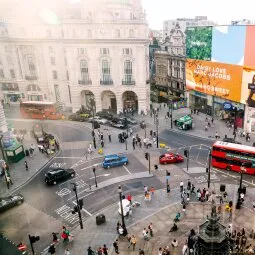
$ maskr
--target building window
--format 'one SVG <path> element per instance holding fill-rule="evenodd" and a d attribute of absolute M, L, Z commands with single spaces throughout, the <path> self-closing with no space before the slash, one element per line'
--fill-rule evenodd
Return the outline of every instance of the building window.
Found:
<path fill-rule="evenodd" d="M 116 29 L 116 37 L 119 38 L 121 37 L 120 29 Z"/>
<path fill-rule="evenodd" d="M 54 51 L 53 47 L 49 46 L 48 49 L 49 53 L 54 53 Z"/>
<path fill-rule="evenodd" d="M 66 77 L 69 82 L 69 71 L 67 69 L 66 73 Z"/>
<path fill-rule="evenodd" d="M 92 38 L 92 30 L 90 28 L 87 32 L 88 38 Z"/>
<path fill-rule="evenodd" d="M 4 71 L 3 69 L 0 69 L 0 78 L 4 79 L 5 78 Z"/>
<path fill-rule="evenodd" d="M 29 56 L 28 59 L 28 68 L 31 76 L 36 76 L 36 70 L 33 57 L 31 56 Z"/>
<path fill-rule="evenodd" d="M 129 37 L 132 38 L 134 37 L 134 31 L 135 30 L 131 29 L 129 31 Z"/>
<path fill-rule="evenodd" d="M 50 29 L 47 29 L 46 32 L 47 37 L 52 37 L 52 33 Z"/>
<path fill-rule="evenodd" d="M 60 102 L 60 96 L 59 85 L 55 84 L 54 87 L 55 92 L 56 102 Z"/>
<path fill-rule="evenodd" d="M 109 55 L 109 48 L 101 48 L 100 51 L 101 55 Z"/>
<path fill-rule="evenodd" d="M 89 80 L 88 73 L 88 64 L 86 60 L 82 60 L 81 59 L 80 64 L 81 80 L 84 81 Z"/>
<path fill-rule="evenodd" d="M 85 55 L 86 53 L 86 49 L 84 48 L 78 48 L 78 55 Z"/>
<path fill-rule="evenodd" d="M 132 55 L 132 49 L 130 48 L 124 48 L 123 51 L 123 55 Z"/>
<path fill-rule="evenodd" d="M 10 69 L 10 74 L 12 79 L 15 79 L 16 78 L 14 69 Z"/>
<path fill-rule="evenodd" d="M 130 60 L 126 60 L 124 63 L 124 81 L 127 83 L 131 83 L 132 81 L 132 62 Z"/>
<path fill-rule="evenodd" d="M 110 64 L 108 60 L 103 60 L 102 63 L 102 77 L 103 81 L 109 81 L 111 80 L 110 75 Z"/>
<path fill-rule="evenodd" d="M 47 94 L 44 94 L 44 100 L 47 100 Z"/>
<path fill-rule="evenodd" d="M 67 59 L 68 58 L 64 57 L 65 65 L 66 67 L 68 64 Z"/>
<path fill-rule="evenodd" d="M 2 65 L 2 59 L 0 57 L 0 65 Z"/>
<path fill-rule="evenodd" d="M 7 56 L 6 59 L 7 57 L 7 61 L 8 65 L 13 65 L 13 62 L 11 56 Z"/>
<path fill-rule="evenodd" d="M 53 57 L 50 58 L 51 65 L 56 65 L 55 58 Z"/>
<path fill-rule="evenodd" d="M 57 71 L 55 69 L 54 71 L 53 69 L 52 74 L 54 80 L 58 79 Z"/>

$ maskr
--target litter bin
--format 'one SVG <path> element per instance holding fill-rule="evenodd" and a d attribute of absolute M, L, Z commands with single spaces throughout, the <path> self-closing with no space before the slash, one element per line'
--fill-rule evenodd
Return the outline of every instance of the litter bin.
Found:
<path fill-rule="evenodd" d="M 225 184 L 221 184 L 220 187 L 220 192 L 225 192 L 226 186 Z"/>
<path fill-rule="evenodd" d="M 104 214 L 99 214 L 101 215 L 96 216 L 96 224 L 99 225 L 100 225 L 106 222 L 106 219 Z"/>

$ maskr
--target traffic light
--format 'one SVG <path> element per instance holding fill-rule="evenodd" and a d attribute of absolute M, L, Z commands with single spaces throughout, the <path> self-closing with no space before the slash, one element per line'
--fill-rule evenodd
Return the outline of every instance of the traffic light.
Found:
<path fill-rule="evenodd" d="M 78 207 L 76 206 L 74 206 L 74 210 L 71 211 L 73 215 L 74 214 L 78 212 Z"/>
<path fill-rule="evenodd" d="M 40 237 L 38 236 L 30 236 L 29 234 L 30 243 L 34 243 L 40 240 Z"/>
<path fill-rule="evenodd" d="M 146 151 L 145 156 L 146 160 L 150 159 L 149 158 L 149 153 L 147 152 Z"/>
<path fill-rule="evenodd" d="M 187 149 L 185 149 L 184 152 L 184 156 L 187 157 L 189 156 L 189 153 Z"/>
<path fill-rule="evenodd" d="M 78 201 L 80 209 L 81 210 L 83 206 L 83 199 L 79 199 Z"/>

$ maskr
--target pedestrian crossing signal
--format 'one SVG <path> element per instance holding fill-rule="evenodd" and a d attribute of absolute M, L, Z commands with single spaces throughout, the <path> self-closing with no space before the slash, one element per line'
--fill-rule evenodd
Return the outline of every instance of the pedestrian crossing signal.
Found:
<path fill-rule="evenodd" d="M 185 149 L 184 152 L 184 156 L 187 157 L 189 156 L 189 153 L 187 149 Z"/>
<path fill-rule="evenodd" d="M 145 156 L 146 160 L 150 159 L 149 158 L 149 153 L 147 152 L 146 151 Z"/>

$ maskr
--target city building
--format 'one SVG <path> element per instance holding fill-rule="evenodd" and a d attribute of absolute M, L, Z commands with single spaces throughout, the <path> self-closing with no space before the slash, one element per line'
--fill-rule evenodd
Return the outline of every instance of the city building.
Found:
<path fill-rule="evenodd" d="M 156 67 L 155 82 L 159 97 L 164 97 L 169 99 L 174 98 L 178 100 L 185 98 L 185 63 L 186 59 L 185 54 L 185 35 L 181 30 L 178 24 L 170 31 L 170 36 L 166 37 L 165 42 L 161 44 L 161 50 L 155 52 L 155 59 Z"/>
<path fill-rule="evenodd" d="M 64 108 L 75 112 L 83 106 L 87 109 L 91 108 L 91 102 L 95 101 L 97 111 L 106 109 L 118 112 L 131 107 L 139 111 L 149 109 L 150 97 L 150 87 L 146 82 L 149 78 L 149 32 L 145 14 L 140 0 L 83 0 L 76 2 L 54 0 L 56 1 L 46 1 L 49 8 L 45 8 L 43 1 L 37 3 L 24 1 L 24 4 L 14 5 L 10 0 L 11 7 L 6 0 L 4 8 L 0 12 L 0 85 L 1 89 L 0 96 L 6 101 L 16 102 L 20 100 L 25 101 L 47 101 L 56 102 Z"/>
<path fill-rule="evenodd" d="M 255 133 L 255 51 L 254 47 L 255 29 L 254 25 L 230 25 L 228 26 L 190 27 L 186 29 L 186 54 L 187 58 L 186 65 L 186 88 L 188 92 L 188 98 L 190 107 L 198 110 L 213 116 L 217 116 L 222 119 L 228 120 L 233 123 L 236 127 L 242 128 L 249 133 Z M 238 37 L 238 41 L 234 40 Z"/>
<path fill-rule="evenodd" d="M 231 25 L 244 25 L 255 24 L 255 20 L 241 19 L 243 20 L 239 20 L 231 21 Z"/>
<path fill-rule="evenodd" d="M 175 19 L 167 20 L 163 22 L 163 39 L 164 39 L 168 36 L 170 36 L 170 31 L 175 28 L 176 25 L 178 24 L 183 33 L 185 33 L 186 27 L 193 26 L 191 27 L 198 26 L 204 26 L 215 25 L 215 23 L 211 21 L 207 20 L 207 16 L 195 16 L 195 18 L 179 18 Z"/>

